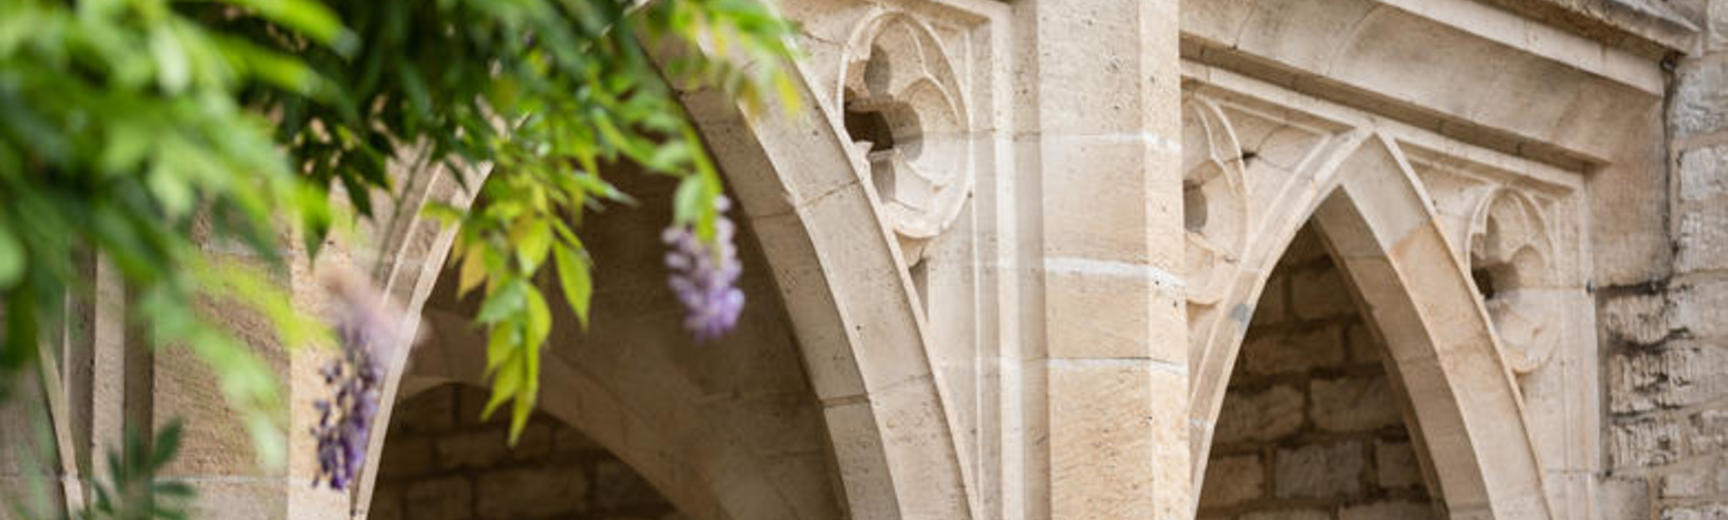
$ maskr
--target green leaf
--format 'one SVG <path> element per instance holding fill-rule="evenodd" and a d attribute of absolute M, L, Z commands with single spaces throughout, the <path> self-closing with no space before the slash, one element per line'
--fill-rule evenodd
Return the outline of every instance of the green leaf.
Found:
<path fill-rule="evenodd" d="M 498 371 L 492 382 L 492 394 L 482 412 L 482 419 L 489 418 L 499 405 L 500 406 L 516 396 L 523 380 L 522 369 L 513 369 L 516 364 L 512 363 L 507 365 Z"/>
<path fill-rule="evenodd" d="M 546 218 L 526 217 L 519 221 L 518 228 L 512 231 L 511 238 L 517 249 L 517 257 L 523 272 L 534 272 L 544 261 L 552 245 L 554 237 L 552 227 Z"/>
<path fill-rule="evenodd" d="M 697 176 L 686 176 L 679 184 L 674 194 L 674 225 L 687 225 L 693 223 L 699 215 L 704 205 L 702 180 Z"/>
<path fill-rule="evenodd" d="M 225 0 L 230 3 L 251 8 L 265 18 L 298 31 L 342 53 L 351 52 L 358 42 L 353 34 L 344 28 L 339 17 L 326 6 L 314 0 Z"/>
<path fill-rule="evenodd" d="M 4 222 L 0 220 L 0 289 L 8 289 L 18 282 L 22 275 L 26 265 L 26 252 L 23 244 Z"/>
<path fill-rule="evenodd" d="M 178 451 L 181 439 L 182 425 L 178 419 L 174 419 L 159 432 L 153 441 L 152 453 L 146 468 L 151 471 L 155 471 L 165 467 Z"/>
<path fill-rule="evenodd" d="M 580 253 L 562 245 L 554 249 L 556 268 L 567 303 L 577 316 L 585 331 L 589 324 L 589 312 L 593 288 L 587 262 L 580 257 Z"/>
<path fill-rule="evenodd" d="M 504 284 L 499 290 L 487 297 L 476 314 L 475 320 L 480 323 L 496 323 L 521 311 L 526 304 L 524 295 L 527 290 L 527 283 L 519 279 L 512 279 Z"/>
<path fill-rule="evenodd" d="M 149 48 L 156 62 L 158 83 L 163 90 L 169 93 L 179 93 L 190 84 L 192 75 L 190 63 L 180 40 L 168 25 L 158 25 L 150 35 Z"/>
<path fill-rule="evenodd" d="M 480 284 L 487 276 L 484 257 L 486 253 L 485 244 L 477 242 L 469 246 L 467 252 L 462 255 L 463 261 L 458 277 L 458 297 L 465 295 Z"/>
<path fill-rule="evenodd" d="M 548 336 L 552 325 L 551 315 L 547 303 L 539 290 L 529 286 L 525 292 L 526 306 L 526 336 L 525 346 L 532 351 L 538 349 Z"/>

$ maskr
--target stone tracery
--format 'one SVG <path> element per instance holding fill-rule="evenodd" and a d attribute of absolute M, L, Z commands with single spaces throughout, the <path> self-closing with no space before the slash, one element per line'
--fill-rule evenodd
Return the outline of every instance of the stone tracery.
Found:
<path fill-rule="evenodd" d="M 906 13 L 887 11 L 860 23 L 845 51 L 836 99 L 843 100 L 846 132 L 857 146 L 858 170 L 868 172 L 909 265 L 922 258 L 924 245 L 952 225 L 970 193 L 973 182 L 969 114 L 956 70 L 933 29 Z"/>

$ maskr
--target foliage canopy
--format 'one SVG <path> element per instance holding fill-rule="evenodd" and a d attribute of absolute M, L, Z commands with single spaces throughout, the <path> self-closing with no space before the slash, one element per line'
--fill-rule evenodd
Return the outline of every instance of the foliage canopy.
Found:
<path fill-rule="evenodd" d="M 721 182 L 676 98 L 673 86 L 719 88 L 754 106 L 776 90 L 785 101 L 796 101 L 780 64 L 788 55 L 789 26 L 756 0 L 338 0 L 327 4 L 312 0 L 0 0 L 0 304 L 6 316 L 0 348 L 0 382 L 33 360 L 68 295 L 92 290 L 74 266 L 96 254 L 112 260 L 134 298 L 128 317 L 149 331 L 149 344 L 188 346 L 219 375 L 224 397 L 245 416 L 264 461 L 279 462 L 281 399 L 270 369 L 254 350 L 201 311 L 206 305 L 240 304 L 267 316 L 285 345 L 330 343 L 327 327 L 299 312 L 272 282 L 290 253 L 315 255 L 326 234 L 353 214 L 370 217 L 374 193 L 390 192 L 389 164 L 410 157 L 446 165 L 449 172 L 490 169 L 474 211 L 433 210 L 461 227 L 456 251 L 463 291 L 479 288 L 485 296 L 477 321 L 489 329 L 487 372 L 494 386 L 487 413 L 512 402 L 513 434 L 520 431 L 537 395 L 539 352 L 550 328 L 550 306 L 533 279 L 550 262 L 558 273 L 564 301 L 586 322 L 592 285 L 586 253 L 574 226 L 587 206 L 629 199 L 602 177 L 603 164 L 625 159 L 681 179 L 673 221 L 714 242 Z M 646 50 L 666 48 L 670 61 L 657 65 Z"/>

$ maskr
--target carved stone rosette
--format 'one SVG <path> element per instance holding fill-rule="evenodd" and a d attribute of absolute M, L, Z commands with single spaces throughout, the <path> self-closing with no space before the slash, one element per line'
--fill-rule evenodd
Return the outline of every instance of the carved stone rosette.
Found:
<path fill-rule="evenodd" d="M 868 17 L 853 31 L 841 63 L 839 92 L 835 98 L 843 100 L 846 128 L 865 163 L 858 166 L 869 173 L 909 266 L 922 259 L 925 246 L 953 224 L 970 194 L 974 178 L 968 108 L 957 71 L 934 30 L 910 14 L 890 10 Z"/>

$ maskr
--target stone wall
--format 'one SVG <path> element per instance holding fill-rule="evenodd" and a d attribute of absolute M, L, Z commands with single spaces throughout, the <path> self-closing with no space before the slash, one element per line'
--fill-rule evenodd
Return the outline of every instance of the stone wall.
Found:
<path fill-rule="evenodd" d="M 1673 247 L 1672 272 L 1645 283 L 1603 287 L 1598 293 L 1607 382 L 1608 420 L 1605 441 L 1609 468 L 1604 491 L 1604 519 L 1694 520 L 1728 518 L 1728 357 L 1728 36 L 1728 0 L 1710 0 L 1706 6 L 1708 32 L 1695 55 L 1678 61 L 1669 93 L 1669 231 Z"/>
<path fill-rule="evenodd" d="M 1358 311 L 1343 278 L 1311 228 L 1304 228 L 1293 240 L 1262 295 L 1233 372 L 1218 423 L 1201 498 L 1200 518 L 1249 520 L 1294 519 L 1334 519 L 1347 520 L 1436 518 L 1410 433 L 1405 427 L 1403 394 L 1388 377 L 1382 361 L 1383 347 L 1375 332 Z"/>
<path fill-rule="evenodd" d="M 379 520 L 680 520 L 672 505 L 624 463 L 579 431 L 543 415 L 533 416 L 514 449 L 506 445 L 506 411 L 499 412 L 488 422 L 477 419 L 487 397 L 483 390 L 454 384 L 437 387 L 405 400 L 394 410 L 369 518 Z"/>

